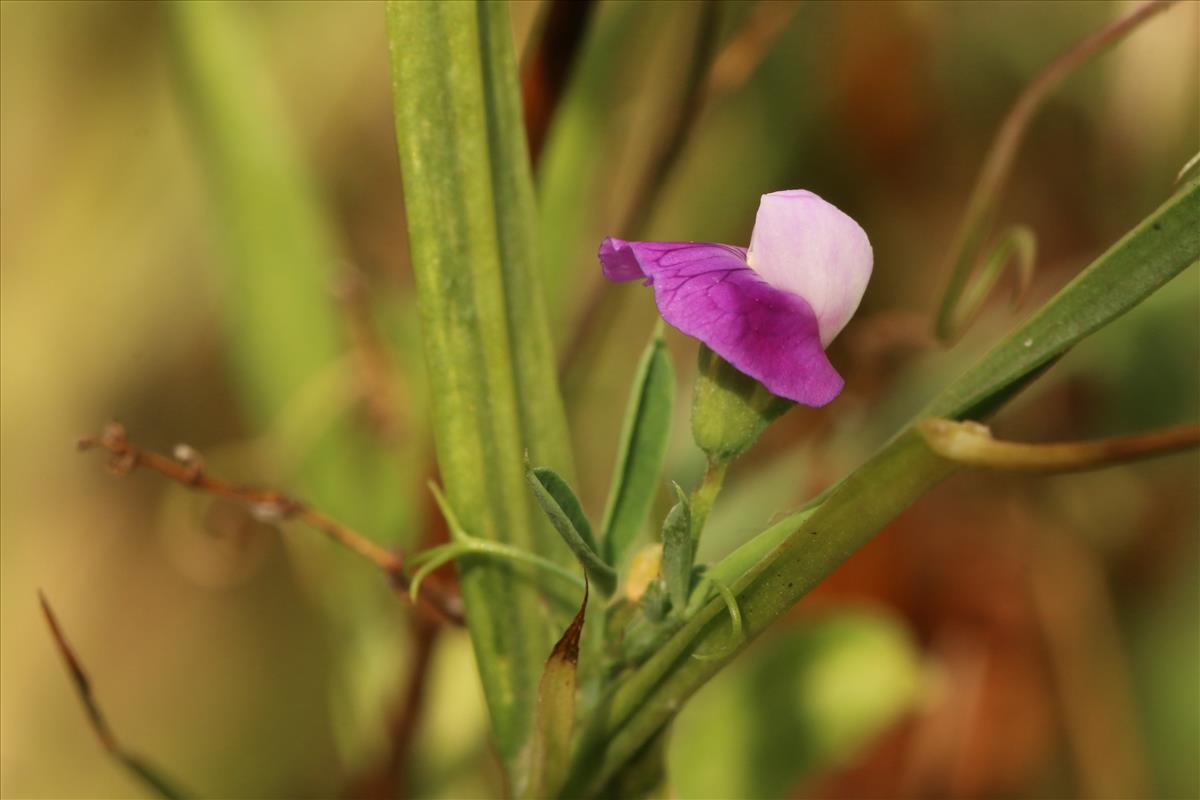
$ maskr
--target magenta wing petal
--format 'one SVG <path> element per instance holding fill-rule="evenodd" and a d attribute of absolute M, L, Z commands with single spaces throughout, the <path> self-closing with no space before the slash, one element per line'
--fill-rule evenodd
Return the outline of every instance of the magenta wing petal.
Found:
<path fill-rule="evenodd" d="M 836 397 L 845 383 L 824 355 L 816 316 L 808 303 L 800 296 L 773 288 L 746 265 L 744 249 L 722 244 L 674 242 L 629 242 L 608 237 L 601 245 L 599 256 L 605 276 L 617 282 L 643 278 L 654 288 L 656 303 L 664 320 L 684 333 L 700 340 L 738 369 L 761 382 L 770 392 L 808 406 L 823 406 Z"/>

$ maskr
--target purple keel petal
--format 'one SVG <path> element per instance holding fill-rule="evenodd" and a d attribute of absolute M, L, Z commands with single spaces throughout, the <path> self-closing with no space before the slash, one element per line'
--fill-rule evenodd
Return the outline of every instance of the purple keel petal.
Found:
<path fill-rule="evenodd" d="M 823 406 L 837 396 L 844 383 L 823 352 L 816 316 L 804 298 L 772 287 L 746 265 L 744 249 L 722 244 L 670 242 L 629 242 L 606 238 L 599 253 L 605 275 L 614 280 L 630 280 L 644 276 L 654 288 L 656 302 L 664 320 L 684 333 L 699 339 L 742 372 L 762 382 L 772 393 L 809 406 Z"/>

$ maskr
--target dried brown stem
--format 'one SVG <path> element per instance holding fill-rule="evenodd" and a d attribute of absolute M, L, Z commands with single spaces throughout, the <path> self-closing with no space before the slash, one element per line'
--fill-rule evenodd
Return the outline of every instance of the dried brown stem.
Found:
<path fill-rule="evenodd" d="M 59 653 L 67 667 L 80 700 L 86 712 L 90 726 L 106 751 L 139 780 L 159 796 L 169 800 L 186 796 L 175 788 L 175 781 L 168 781 L 162 777 L 161 773 L 121 746 L 100 709 L 93 693 L 90 681 L 73 649 L 67 641 L 56 616 L 43 593 L 39 589 L 38 596 L 44 617 Z"/>
<path fill-rule="evenodd" d="M 77 443 L 81 450 L 100 448 L 110 452 L 109 469 L 124 476 L 138 467 L 145 467 L 189 488 L 244 503 L 257 519 L 266 522 L 300 521 L 325 534 L 331 539 L 373 563 L 385 572 L 398 589 L 407 591 L 408 581 L 402 555 L 387 549 L 306 504 L 279 491 L 243 486 L 205 473 L 202 460 L 193 449 L 183 444 L 175 448 L 174 458 L 139 448 L 128 440 L 124 426 L 116 422 L 110 422 L 99 437 L 85 437 Z M 461 625 L 464 620 L 461 602 L 457 597 L 443 593 L 435 586 L 422 585 L 419 600 L 448 622 Z"/>
<path fill-rule="evenodd" d="M 1093 441 L 1044 444 L 1027 444 L 994 440 L 987 426 L 974 422 L 959 422 L 941 419 L 928 419 L 920 423 L 919 430 L 931 449 L 943 458 L 969 466 L 1018 471 L 1041 472 L 1066 472 L 1099 468 L 1129 461 L 1159 456 L 1200 446 L 1200 425 L 1193 424 L 1137 435 L 1102 439 Z"/>

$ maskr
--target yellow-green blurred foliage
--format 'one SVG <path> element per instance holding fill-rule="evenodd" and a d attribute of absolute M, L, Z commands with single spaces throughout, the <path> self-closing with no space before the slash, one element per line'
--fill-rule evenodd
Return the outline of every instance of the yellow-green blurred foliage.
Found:
<path fill-rule="evenodd" d="M 0 371 L 3 394 L 0 436 L 0 794 L 6 797 L 138 796 L 142 790 L 106 757 L 90 732 L 36 608 L 39 586 L 54 605 L 120 738 L 199 794 L 228 797 L 335 796 L 380 759 L 409 663 L 408 612 L 373 569 L 298 526 L 266 527 L 149 474 L 111 478 L 98 454 L 75 454 L 73 441 L 117 417 L 145 447 L 196 446 L 216 474 L 301 491 L 296 454 L 339 419 L 368 436 L 364 413 L 315 376 L 276 419 L 260 420 L 229 333 L 229 224 L 185 93 L 164 6 L 150 3 L 40 3 L 0 2 Z M 1196 454 L 1087 475 L 1046 479 L 963 475 L 919 503 L 686 709 L 668 755 L 682 797 L 714 791 L 854 797 L 936 792 L 955 797 L 1055 795 L 1196 796 L 1200 738 Z M 1125 8 L 1102 2 L 805 3 L 746 84 L 706 109 L 641 232 L 659 238 L 747 242 L 759 193 L 804 185 L 856 216 L 873 239 L 877 270 L 859 315 L 832 351 L 849 388 L 829 410 L 792 412 L 732 473 L 701 556 L 717 557 L 844 473 L 1014 321 L 1001 301 L 948 353 L 921 343 L 945 276 L 938 270 L 984 150 L 1009 105 L 1042 64 Z M 329 217 L 337 258 L 361 271 L 393 374 L 395 494 L 379 498 L 396 529 L 365 531 L 382 542 L 413 544 L 428 521 L 429 431 L 393 134 L 383 10 L 377 3 L 276 2 L 233 8 L 259 64 Z M 1035 305 L 1158 204 L 1200 142 L 1196 4 L 1169 10 L 1069 80 L 1031 127 L 999 214 L 1032 225 L 1040 240 Z M 675 112 L 699 5 L 602 2 L 539 166 L 548 282 L 557 335 L 563 343 L 599 278 L 594 248 L 620 224 Z M 1143 306 L 1072 353 L 996 422 L 1001 434 L 1031 440 L 1071 440 L 1194 420 L 1200 405 L 1200 280 L 1194 267 Z M 602 511 L 624 397 L 655 313 L 645 290 L 612 286 L 620 301 L 564 379 L 585 506 Z M 437 641 L 412 768 L 414 790 L 430 797 L 482 796 L 498 791 L 468 640 L 449 631 Z M 667 475 L 686 484 L 703 467 L 685 426 L 695 343 L 671 335 L 682 387 Z M 519 47 L 535 24 L 538 3 L 513 5 Z M 724 4 L 721 31 L 734 31 L 753 4 Z M 263 321 L 290 316 L 264 300 Z"/>

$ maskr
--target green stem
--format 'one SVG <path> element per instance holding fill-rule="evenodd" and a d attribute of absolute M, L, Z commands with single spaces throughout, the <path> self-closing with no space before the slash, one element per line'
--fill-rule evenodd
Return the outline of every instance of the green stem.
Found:
<path fill-rule="evenodd" d="M 717 496 L 721 490 L 729 463 L 729 460 L 710 459 L 701 485 L 692 494 L 691 500 L 692 530 L 693 541 L 698 542 Z"/>

